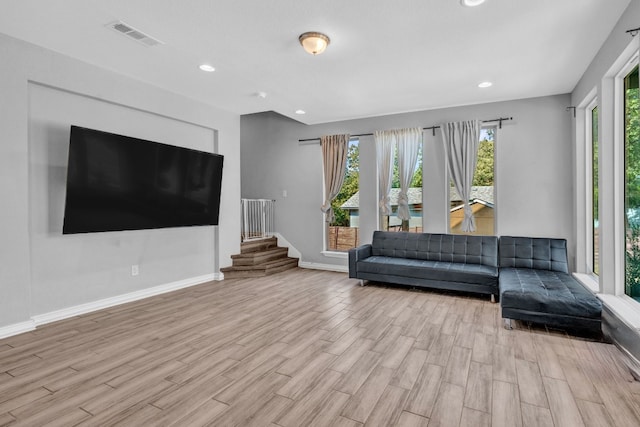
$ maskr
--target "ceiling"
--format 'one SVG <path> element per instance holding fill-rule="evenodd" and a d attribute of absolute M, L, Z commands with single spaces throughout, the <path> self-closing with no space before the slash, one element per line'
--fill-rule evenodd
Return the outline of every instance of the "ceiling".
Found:
<path fill-rule="evenodd" d="M 245 114 L 272 110 L 309 124 L 444 107 L 567 93 L 571 92 L 631 0 L 489 0 L 475 9 L 461 6 L 459 0 L 274 0 L 1 0 L 0 32 L 239 114 Z M 298 43 L 298 36 L 305 31 L 322 31 L 331 37 L 331 44 L 323 54 L 315 56 L 306 53 Z M 165 43 L 154 47 L 147 47 L 104 26 L 118 19 Z M 197 69 L 202 62 L 212 64 L 217 70 L 210 74 Z M 494 86 L 480 90 L 479 82 L 492 81 Z M 299 109 L 306 111 L 305 115 L 294 114 Z M 265 99 L 256 95 L 265 92 Z"/>

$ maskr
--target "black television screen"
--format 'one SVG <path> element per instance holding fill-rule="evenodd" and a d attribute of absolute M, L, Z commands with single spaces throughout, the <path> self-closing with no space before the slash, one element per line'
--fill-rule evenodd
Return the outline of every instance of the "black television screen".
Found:
<path fill-rule="evenodd" d="M 223 161 L 223 155 L 214 154 L 75 126 L 71 126 L 64 219 L 63 234 L 208 225 L 218 225 Z"/>

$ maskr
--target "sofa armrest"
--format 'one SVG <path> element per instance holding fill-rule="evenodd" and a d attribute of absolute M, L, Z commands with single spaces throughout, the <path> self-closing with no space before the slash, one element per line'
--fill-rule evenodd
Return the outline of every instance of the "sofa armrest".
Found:
<path fill-rule="evenodd" d="M 349 263 L 349 278 L 357 278 L 357 274 L 356 267 L 357 262 L 367 258 L 372 255 L 372 244 L 366 244 L 360 246 L 356 248 L 350 249 L 348 253 Z"/>

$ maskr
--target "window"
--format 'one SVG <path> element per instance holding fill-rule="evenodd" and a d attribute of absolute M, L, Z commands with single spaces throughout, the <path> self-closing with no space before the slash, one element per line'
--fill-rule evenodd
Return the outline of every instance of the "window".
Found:
<path fill-rule="evenodd" d="M 495 235 L 494 174 L 494 146 L 495 128 L 482 128 L 480 135 L 480 144 L 478 150 L 478 158 L 471 191 L 470 205 L 474 214 L 476 229 L 474 234 L 483 235 Z M 451 234 L 468 234 L 461 231 L 462 222 L 464 217 L 463 202 L 451 181 L 450 188 L 449 225 Z"/>
<path fill-rule="evenodd" d="M 423 147 L 420 145 L 412 179 L 407 194 L 409 201 L 409 209 L 411 216 L 410 220 L 406 221 L 400 220 L 397 215 L 398 205 L 398 197 L 400 190 L 400 185 L 398 161 L 398 154 L 396 149 L 394 153 L 394 160 L 393 179 L 389 197 L 391 205 L 392 215 L 383 217 L 383 229 L 389 231 L 404 231 L 420 233 L 423 231 L 422 177 L 423 151 Z"/>
<path fill-rule="evenodd" d="M 640 118 L 639 95 L 639 79 L 638 66 L 636 65 L 624 78 L 624 171 L 624 199 L 625 253 L 625 294 L 640 301 Z"/>
<path fill-rule="evenodd" d="M 587 203 L 587 264 L 590 274 L 599 275 L 599 244 L 600 240 L 599 211 L 599 175 L 598 160 L 599 156 L 598 139 L 598 107 L 595 99 L 586 109 L 586 130 L 587 152 Z"/>
<path fill-rule="evenodd" d="M 576 164 L 576 220 L 576 277 L 588 288 L 599 296 L 615 316 L 623 320 L 627 325 L 637 325 L 640 318 L 640 109 L 639 99 L 638 39 L 632 39 L 601 79 L 587 94 L 576 110 L 581 112 L 575 116 L 576 158 L 580 160 Z"/>
<path fill-rule="evenodd" d="M 359 245 L 359 139 L 351 139 L 348 144 L 347 161 L 345 176 L 341 190 L 333 201 L 332 205 L 334 213 L 334 221 L 327 227 L 326 246 L 326 250 L 331 251 L 346 251 Z"/>

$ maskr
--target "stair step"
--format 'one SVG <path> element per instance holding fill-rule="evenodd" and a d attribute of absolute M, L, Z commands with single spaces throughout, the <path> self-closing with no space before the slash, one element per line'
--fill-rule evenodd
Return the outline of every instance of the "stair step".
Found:
<path fill-rule="evenodd" d="M 223 268 L 221 270 L 226 278 L 239 278 L 262 277 L 297 267 L 299 259 L 287 257 L 263 263 L 259 265 L 241 266 L 235 266 Z"/>
<path fill-rule="evenodd" d="M 241 252 L 242 254 L 246 253 L 257 252 L 263 251 L 273 247 L 277 247 L 277 237 L 271 237 L 271 238 L 242 242 L 241 247 Z"/>
<path fill-rule="evenodd" d="M 287 263 L 284 263 L 278 266 L 273 267 L 267 270 L 266 274 L 269 275 L 277 273 L 291 269 L 298 268 L 299 259 L 297 258 L 289 258 Z"/>
<path fill-rule="evenodd" d="M 288 248 L 284 247 L 273 247 L 266 250 L 258 252 L 249 252 L 231 256 L 233 262 L 233 266 L 246 266 L 255 265 L 270 261 L 287 257 Z"/>
<path fill-rule="evenodd" d="M 295 258 L 285 257 L 285 258 L 273 260 L 256 265 L 247 265 L 233 266 L 220 269 L 223 272 L 230 270 L 239 271 L 263 270 L 267 270 L 275 268 L 286 264 L 293 263 L 297 263 L 299 259 Z"/>

